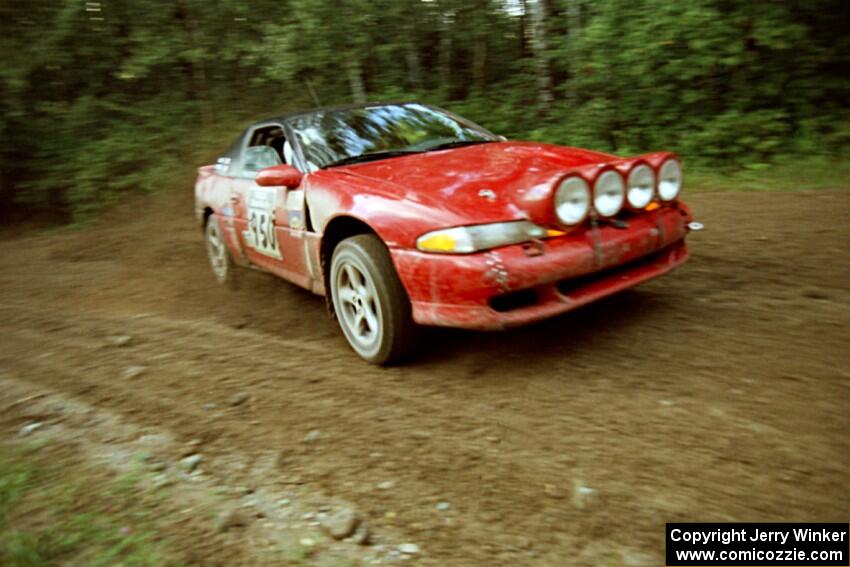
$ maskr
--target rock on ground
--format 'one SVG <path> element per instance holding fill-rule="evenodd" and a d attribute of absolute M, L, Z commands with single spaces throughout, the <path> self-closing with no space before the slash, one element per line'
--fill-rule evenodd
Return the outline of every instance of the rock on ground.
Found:
<path fill-rule="evenodd" d="M 360 523 L 360 519 L 352 509 L 346 508 L 321 520 L 321 527 L 333 538 L 339 540 L 343 539 L 352 535 L 358 527 Z"/>
<path fill-rule="evenodd" d="M 397 546 L 397 550 L 403 554 L 409 555 L 418 554 L 420 551 L 420 546 L 414 543 L 404 543 Z"/>
<path fill-rule="evenodd" d="M 109 341 L 111 345 L 120 347 L 128 345 L 132 341 L 132 337 L 128 335 L 118 335 L 110 338 Z"/>
<path fill-rule="evenodd" d="M 243 511 L 236 509 L 232 509 L 220 513 L 217 517 L 216 526 L 219 531 L 225 531 L 234 528 L 247 526 L 251 519 Z"/>
<path fill-rule="evenodd" d="M 130 379 L 135 378 L 139 376 L 145 372 L 146 367 L 137 365 L 133 365 L 125 368 L 122 372 L 122 377 L 125 379 Z"/>
<path fill-rule="evenodd" d="M 22 437 L 30 434 L 42 427 L 42 423 L 36 422 L 24 426 L 20 429 L 19 433 Z"/>
<path fill-rule="evenodd" d="M 369 545 L 371 541 L 371 534 L 368 527 L 365 522 L 361 522 L 352 536 L 352 541 L 360 545 Z"/>
<path fill-rule="evenodd" d="M 203 460 L 202 456 L 198 454 L 194 454 L 183 458 L 180 462 L 181 467 L 184 472 L 189 473 L 193 472 Z"/>
<path fill-rule="evenodd" d="M 238 406 L 248 401 L 249 397 L 248 393 L 240 392 L 230 397 L 229 402 L 231 406 Z"/>

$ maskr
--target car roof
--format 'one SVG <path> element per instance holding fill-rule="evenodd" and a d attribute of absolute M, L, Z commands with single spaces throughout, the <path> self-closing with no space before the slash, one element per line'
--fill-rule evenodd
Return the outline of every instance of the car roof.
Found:
<path fill-rule="evenodd" d="M 319 112 L 329 112 L 349 110 L 379 106 L 394 106 L 414 104 L 419 104 L 425 106 L 432 106 L 420 101 L 411 100 L 405 101 L 390 101 L 382 102 L 378 101 L 331 106 L 321 106 L 272 117 L 257 121 L 251 124 L 249 128 L 262 124 L 287 121 L 293 118 Z"/>

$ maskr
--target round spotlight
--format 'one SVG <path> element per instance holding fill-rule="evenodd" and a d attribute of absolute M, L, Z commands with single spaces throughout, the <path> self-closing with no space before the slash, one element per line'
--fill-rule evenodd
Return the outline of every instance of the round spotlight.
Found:
<path fill-rule="evenodd" d="M 641 209 L 650 203 L 654 195 L 655 179 L 655 175 L 651 167 L 645 164 L 639 164 L 631 170 L 628 176 L 627 187 L 627 199 L 629 206 L 635 209 Z"/>
<path fill-rule="evenodd" d="M 682 170 L 681 165 L 677 159 L 669 159 L 662 164 L 659 173 L 659 195 L 662 200 L 667 201 L 673 201 L 678 195 L 682 186 Z"/>
<path fill-rule="evenodd" d="M 622 208 L 625 198 L 625 185 L 622 176 L 614 170 L 609 170 L 602 173 L 597 179 L 594 186 L 594 206 L 598 214 L 604 217 L 610 217 L 616 215 Z"/>
<path fill-rule="evenodd" d="M 590 208 L 590 192 L 588 183 L 578 176 L 570 176 L 561 181 L 555 193 L 554 202 L 556 214 L 559 220 L 566 225 L 574 225 L 583 221 L 586 217 Z"/>

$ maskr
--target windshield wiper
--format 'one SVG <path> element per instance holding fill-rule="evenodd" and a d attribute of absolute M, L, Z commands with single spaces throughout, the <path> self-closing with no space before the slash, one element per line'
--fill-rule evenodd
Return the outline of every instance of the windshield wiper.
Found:
<path fill-rule="evenodd" d="M 331 163 L 324 167 L 333 167 L 377 160 L 411 154 L 416 152 L 405 150 L 388 150 L 384 151 L 380 151 L 372 152 L 346 157 Z"/>
<path fill-rule="evenodd" d="M 443 143 L 433 146 L 426 148 L 424 151 L 428 152 L 449 149 L 469 145 L 489 143 L 494 142 L 491 140 L 454 140 L 452 141 Z"/>

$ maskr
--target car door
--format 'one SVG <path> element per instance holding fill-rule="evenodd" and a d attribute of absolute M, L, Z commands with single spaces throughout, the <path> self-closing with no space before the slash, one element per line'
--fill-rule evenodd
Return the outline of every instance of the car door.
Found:
<path fill-rule="evenodd" d="M 235 224 L 246 256 L 251 263 L 305 287 L 310 287 L 312 283 L 304 259 L 303 235 L 304 231 L 303 212 L 304 206 L 303 191 L 284 187 L 264 187 L 257 184 L 254 178 L 260 170 L 282 163 L 281 152 L 268 145 L 269 141 L 264 132 L 275 128 L 280 126 L 267 124 L 256 127 L 246 138 L 246 146 L 243 150 L 238 171 L 232 183 L 232 198 Z"/>
<path fill-rule="evenodd" d="M 251 263 L 269 269 L 276 260 L 280 260 L 281 256 L 274 230 L 274 217 L 280 196 L 277 187 L 262 187 L 256 184 L 255 177 L 260 170 L 280 163 L 273 149 L 266 146 L 249 146 L 243 149 L 239 166 L 232 182 L 231 199 L 233 206 L 235 222 L 245 254 Z"/>
<path fill-rule="evenodd" d="M 280 275 L 308 289 L 313 288 L 313 280 L 316 276 L 316 267 L 310 261 L 306 214 L 306 204 L 304 191 L 301 187 L 295 188 L 280 187 L 280 197 L 274 219 L 275 232 L 281 256 L 279 265 Z"/>

